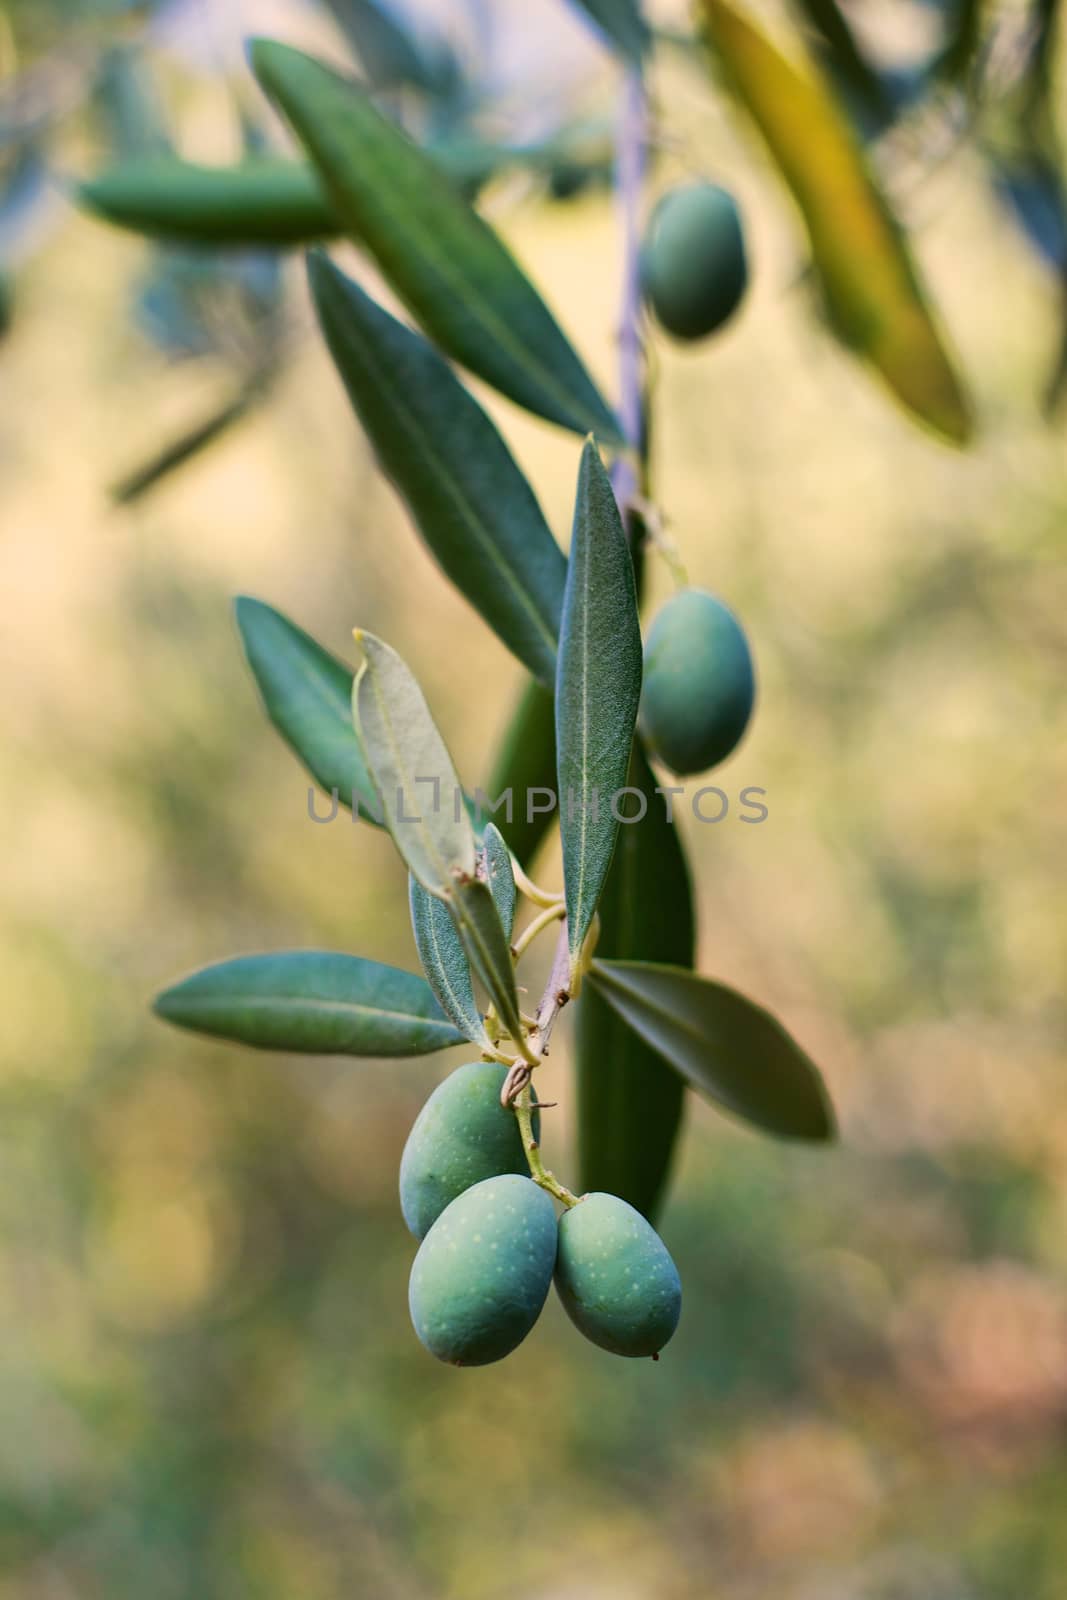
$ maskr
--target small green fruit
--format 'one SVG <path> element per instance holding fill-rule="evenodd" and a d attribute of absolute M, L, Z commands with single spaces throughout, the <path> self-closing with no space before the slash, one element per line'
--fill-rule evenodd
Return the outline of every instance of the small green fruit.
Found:
<path fill-rule="evenodd" d="M 412 1235 L 421 1240 L 447 1206 L 472 1185 L 504 1173 L 527 1175 L 528 1168 L 516 1116 L 501 1105 L 500 1094 L 508 1069 L 495 1063 L 476 1061 L 457 1068 L 431 1094 L 412 1127 L 402 1155 L 399 1181 L 401 1210 Z M 534 1136 L 539 1136 L 539 1121 L 534 1112 Z"/>
<path fill-rule="evenodd" d="M 672 1336 L 680 1318 L 681 1284 L 673 1260 L 656 1232 L 640 1213 L 615 1195 L 594 1192 L 587 1195 L 561 1217 L 555 1279 L 557 1290 L 568 1315 L 582 1333 L 594 1343 L 615 1354 L 630 1357 L 656 1356 Z"/>
<path fill-rule="evenodd" d="M 662 327 L 680 340 L 697 340 L 715 331 L 732 316 L 744 295 L 748 277 L 744 239 L 737 205 L 732 196 L 720 187 L 702 182 L 676 188 L 663 195 L 650 218 L 642 248 L 641 271 L 644 298 Z"/>
<path fill-rule="evenodd" d="M 667 602 L 654 619 L 645 645 L 643 686 L 639 715 L 640 730 L 656 756 L 680 776 L 702 772 L 724 760 L 740 742 L 750 720 L 755 697 L 754 667 L 746 636 L 734 613 L 716 597 L 699 590 L 684 590 Z"/>
<path fill-rule="evenodd" d="M 410 1314 L 419 1339 L 437 1359 L 459 1366 L 485 1365 L 505 1357 L 522 1342 L 538 1318 L 551 1284 L 557 1244 L 555 1208 L 547 1193 L 528 1178 L 507 1174 L 475 1184 L 446 1207 L 423 1240 L 413 1264 L 409 1289 Z"/>

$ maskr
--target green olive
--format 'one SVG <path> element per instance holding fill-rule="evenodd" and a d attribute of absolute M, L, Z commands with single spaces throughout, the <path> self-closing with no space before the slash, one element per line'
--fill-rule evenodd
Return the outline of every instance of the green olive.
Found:
<path fill-rule="evenodd" d="M 755 674 L 746 635 L 732 610 L 711 594 L 693 589 L 680 592 L 664 605 L 654 620 L 645 645 L 643 682 L 639 718 L 640 730 L 656 756 L 680 776 L 702 772 L 724 760 L 738 744 L 749 723 L 755 698 Z"/>
<path fill-rule="evenodd" d="M 734 314 L 744 295 L 748 275 L 744 239 L 737 204 L 731 195 L 720 187 L 704 182 L 671 189 L 661 198 L 650 219 L 642 249 L 641 270 L 644 298 L 662 328 L 680 340 L 698 340 L 717 330 Z"/>

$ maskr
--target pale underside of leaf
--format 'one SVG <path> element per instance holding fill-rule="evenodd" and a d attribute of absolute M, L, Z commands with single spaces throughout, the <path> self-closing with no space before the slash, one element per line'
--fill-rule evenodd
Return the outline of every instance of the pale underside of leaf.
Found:
<path fill-rule="evenodd" d="M 446 1015 L 467 1038 L 484 1049 L 490 1044 L 475 1000 L 468 959 L 451 912 L 442 900 L 429 894 L 412 875 L 409 880 L 409 893 L 413 928 L 418 952 L 427 979 Z"/>

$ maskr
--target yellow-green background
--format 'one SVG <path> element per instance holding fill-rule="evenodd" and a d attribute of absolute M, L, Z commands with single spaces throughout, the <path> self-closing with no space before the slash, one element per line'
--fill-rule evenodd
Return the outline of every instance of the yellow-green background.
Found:
<path fill-rule="evenodd" d="M 747 622 L 760 670 L 759 718 L 716 782 L 768 790 L 766 824 L 685 825 L 699 889 L 700 967 L 771 1004 L 823 1067 L 843 1122 L 839 1148 L 804 1153 L 758 1139 L 695 1104 L 662 1228 L 686 1286 L 683 1324 L 660 1364 L 619 1362 L 582 1342 L 554 1303 L 516 1357 L 485 1371 L 439 1368 L 415 1341 L 405 1310 L 412 1244 L 399 1217 L 394 1177 L 407 1126 L 450 1056 L 425 1064 L 270 1059 L 168 1031 L 147 1012 L 153 989 L 192 966 L 246 950 L 319 945 L 414 965 L 401 870 L 385 837 L 366 827 L 310 825 L 303 775 L 260 714 L 231 623 L 230 597 L 245 590 L 276 604 L 341 654 L 355 623 L 384 634 L 418 670 L 467 781 L 482 779 L 520 677 L 516 665 L 432 566 L 370 458 L 311 330 L 271 404 L 132 511 L 111 509 L 104 485 L 197 415 L 225 378 L 210 366 L 169 367 L 129 325 L 129 297 L 143 247 L 71 214 L 17 278 L 16 323 L 0 350 L 0 809 L 0 1596 L 21 1600 L 691 1600 L 1059 1600 L 1067 1554 L 1067 1098 L 1064 1093 L 1067 463 L 1062 426 L 1042 423 L 1036 398 L 1055 344 L 1056 290 L 994 208 L 966 151 L 910 195 L 924 268 L 977 394 L 982 434 L 969 454 L 947 452 L 910 425 L 819 327 L 801 285 L 795 223 L 773 179 L 694 76 L 663 76 L 668 121 L 687 142 L 656 181 L 700 167 L 736 188 L 750 231 L 755 281 L 742 317 L 715 343 L 683 353 L 655 341 L 656 491 L 693 580 L 727 597 Z M 612 385 L 619 233 L 607 196 L 556 207 L 505 185 L 489 207 L 605 385 Z M 491 402 L 565 541 L 578 442 Z M 549 1159 L 569 1175 L 568 1017 L 544 1081 Z M 226 153 L 211 96 L 188 107 L 201 153 Z M 652 604 L 671 586 L 654 563 Z"/>

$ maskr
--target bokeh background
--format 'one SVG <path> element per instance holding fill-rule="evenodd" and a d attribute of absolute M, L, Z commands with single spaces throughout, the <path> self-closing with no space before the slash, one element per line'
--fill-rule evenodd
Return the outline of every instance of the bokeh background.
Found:
<path fill-rule="evenodd" d="M 662 1229 L 686 1284 L 683 1324 L 660 1364 L 617 1362 L 583 1343 L 553 1303 L 516 1358 L 475 1372 L 439 1368 L 418 1345 L 405 1313 L 411 1243 L 394 1193 L 398 1159 L 412 1116 L 450 1061 L 379 1063 L 263 1058 L 169 1031 L 148 1014 L 152 991 L 187 969 L 243 950 L 324 945 L 414 966 L 400 863 L 375 829 L 308 822 L 306 779 L 261 715 L 231 621 L 235 592 L 269 599 L 342 655 L 357 622 L 389 637 L 419 672 L 469 782 L 485 778 L 520 670 L 433 567 L 371 459 L 309 320 L 298 260 L 286 264 L 288 362 L 263 404 L 151 492 L 117 508 L 106 491 L 227 395 L 249 308 L 209 296 L 214 341 L 193 355 L 158 334 L 160 256 L 73 210 L 60 180 L 99 163 L 106 134 L 78 90 L 85 61 L 116 41 L 136 41 L 188 152 L 221 161 L 236 152 L 243 33 L 274 30 L 339 53 L 328 19 L 288 5 L 203 3 L 161 9 L 0 6 L 6 77 L 46 62 L 69 92 L 32 226 L 9 265 L 13 315 L 0 349 L 0 566 L 3 746 L 0 983 L 0 1595 L 25 1600 L 498 1600 L 1061 1600 L 1067 1550 L 1067 1097 L 1063 1094 L 1067 747 L 1064 423 L 1040 409 L 1063 292 L 991 193 L 980 156 L 964 136 L 944 158 L 896 173 L 924 273 L 977 399 L 979 439 L 959 454 L 916 429 L 821 326 L 806 287 L 797 221 L 758 149 L 689 60 L 665 50 L 655 68 L 664 146 L 649 189 L 701 172 L 735 189 L 749 229 L 755 280 L 742 316 L 715 342 L 684 352 L 655 339 L 655 490 L 692 579 L 729 599 L 749 626 L 762 680 L 757 723 L 715 782 L 767 790 L 766 824 L 685 825 L 699 890 L 700 966 L 772 1004 L 823 1067 L 842 1119 L 841 1145 L 812 1154 L 762 1140 L 694 1103 Z M 610 194 L 594 184 L 562 205 L 537 182 L 513 175 L 489 186 L 482 199 L 606 387 L 614 384 L 620 233 Z M 485 45 L 502 125 L 611 104 L 616 78 L 597 42 L 552 0 L 497 6 Z M 578 443 L 485 395 L 565 542 Z M 567 1014 L 546 1080 L 549 1161 L 568 1174 Z M 666 567 L 652 563 L 650 609 L 671 591 Z M 929 18 L 901 7 L 904 45 Z"/>

